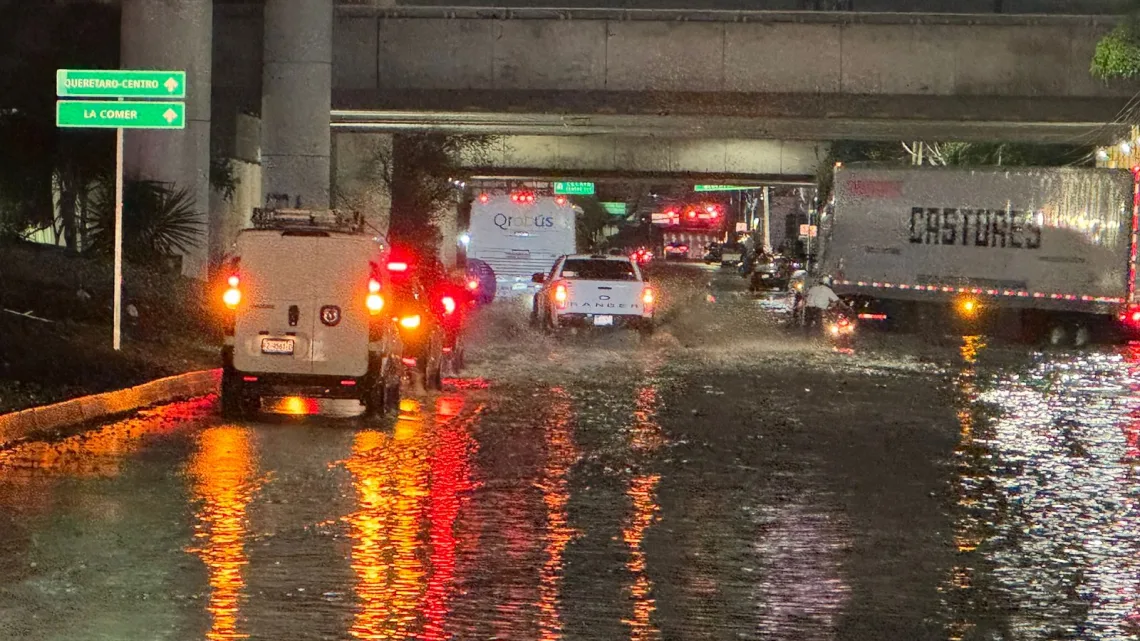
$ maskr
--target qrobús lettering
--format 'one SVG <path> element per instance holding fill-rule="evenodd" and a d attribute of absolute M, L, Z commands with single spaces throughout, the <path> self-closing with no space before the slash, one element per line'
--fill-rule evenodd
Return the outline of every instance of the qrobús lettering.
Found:
<path fill-rule="evenodd" d="M 509 215 L 500 213 L 493 216 L 493 224 L 500 229 L 505 231 L 510 229 L 525 228 L 553 228 L 555 225 L 553 216 L 543 215 Z"/>
<path fill-rule="evenodd" d="M 949 208 L 935 208 L 913 207 L 910 214 L 909 229 L 909 239 L 912 244 L 982 247 L 1034 250 L 1041 248 L 1042 236 L 1042 227 L 1035 212 L 999 209 Z"/>

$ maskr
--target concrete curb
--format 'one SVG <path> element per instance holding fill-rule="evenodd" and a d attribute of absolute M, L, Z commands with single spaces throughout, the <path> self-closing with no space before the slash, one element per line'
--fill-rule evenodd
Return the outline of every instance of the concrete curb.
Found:
<path fill-rule="evenodd" d="M 0 447 L 37 434 L 111 417 L 154 405 L 215 392 L 220 388 L 221 369 L 191 372 L 160 379 L 134 387 L 78 398 L 63 402 L 0 415 Z"/>

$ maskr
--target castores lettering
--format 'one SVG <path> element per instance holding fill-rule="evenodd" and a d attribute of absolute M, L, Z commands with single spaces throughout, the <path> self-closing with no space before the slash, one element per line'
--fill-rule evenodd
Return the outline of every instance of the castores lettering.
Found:
<path fill-rule="evenodd" d="M 1036 221 L 1034 213 L 1009 210 L 953 208 L 934 208 L 912 207 L 909 228 L 911 244 L 972 246 L 977 247 L 1026 249 L 1040 249 L 1042 240 L 1042 227 Z"/>
<path fill-rule="evenodd" d="M 505 230 L 509 227 L 532 227 L 541 228 L 554 227 L 554 221 L 552 216 L 510 216 L 501 213 L 495 215 L 493 222 L 499 228 Z"/>

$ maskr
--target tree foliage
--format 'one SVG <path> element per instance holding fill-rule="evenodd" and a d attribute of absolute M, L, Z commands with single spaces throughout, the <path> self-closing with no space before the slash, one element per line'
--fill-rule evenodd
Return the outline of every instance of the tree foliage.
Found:
<path fill-rule="evenodd" d="M 584 251 L 591 251 L 598 248 L 602 240 L 601 234 L 606 225 L 611 222 L 612 217 L 596 197 L 576 196 L 570 196 L 571 202 L 583 211 L 576 218 L 576 243 L 578 248 Z"/>
<path fill-rule="evenodd" d="M 80 218 L 77 214 L 87 186 L 113 164 L 113 131 L 59 130 L 54 123 L 55 69 L 72 67 L 95 68 L 117 68 L 119 13 L 115 6 L 99 3 L 82 4 L 11 1 L 0 3 L 5 19 L 0 22 L 0 45 L 6 48 L 0 56 L 0 208 L 0 227 L 10 235 L 57 225 L 71 250 L 78 249 Z M 61 203 L 58 223 L 53 203 L 53 189 L 58 189 Z"/>
<path fill-rule="evenodd" d="M 836 163 L 871 162 L 904 165 L 965 166 L 1068 166 L 1092 163 L 1094 149 L 1090 146 L 1074 145 L 1042 145 L 1022 143 L 916 142 L 912 143 L 848 141 L 838 141 L 832 144 L 828 157 L 817 168 L 817 184 L 822 198 L 831 193 L 833 181 L 833 169 Z"/>
<path fill-rule="evenodd" d="M 1090 73 L 1101 80 L 1128 79 L 1140 75 L 1140 19 L 1135 13 L 1123 21 L 1097 43 L 1090 67 Z"/>
<path fill-rule="evenodd" d="M 205 225 L 188 190 L 175 188 L 160 182 L 145 180 L 127 180 L 123 187 L 123 241 L 124 255 L 133 262 L 141 264 L 159 264 L 171 255 L 187 253 L 201 243 Z M 92 224 L 92 252 L 109 255 L 113 250 L 115 209 L 114 202 L 114 181 L 108 176 L 99 182 L 92 200 L 93 215 Z"/>
<path fill-rule="evenodd" d="M 462 181 L 468 176 L 462 165 L 464 160 L 477 164 L 489 152 L 494 139 L 488 136 L 452 135 L 425 133 L 394 135 L 391 154 L 381 153 L 375 161 L 380 165 L 379 173 L 387 179 L 391 197 L 391 214 L 388 233 L 390 239 L 428 255 L 434 255 L 440 243 L 440 235 L 435 216 L 442 210 L 457 204 L 463 194 L 454 181 Z"/>

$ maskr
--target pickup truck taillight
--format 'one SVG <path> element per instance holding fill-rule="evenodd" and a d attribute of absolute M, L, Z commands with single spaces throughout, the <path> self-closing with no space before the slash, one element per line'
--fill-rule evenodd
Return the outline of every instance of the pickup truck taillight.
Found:
<path fill-rule="evenodd" d="M 565 285 L 559 284 L 555 286 L 554 294 L 554 298 L 560 309 L 564 309 L 568 298 L 568 294 Z"/>
<path fill-rule="evenodd" d="M 655 301 L 655 293 L 651 288 L 647 287 L 643 290 L 642 297 L 642 301 L 644 305 L 648 306 L 652 306 Z"/>

